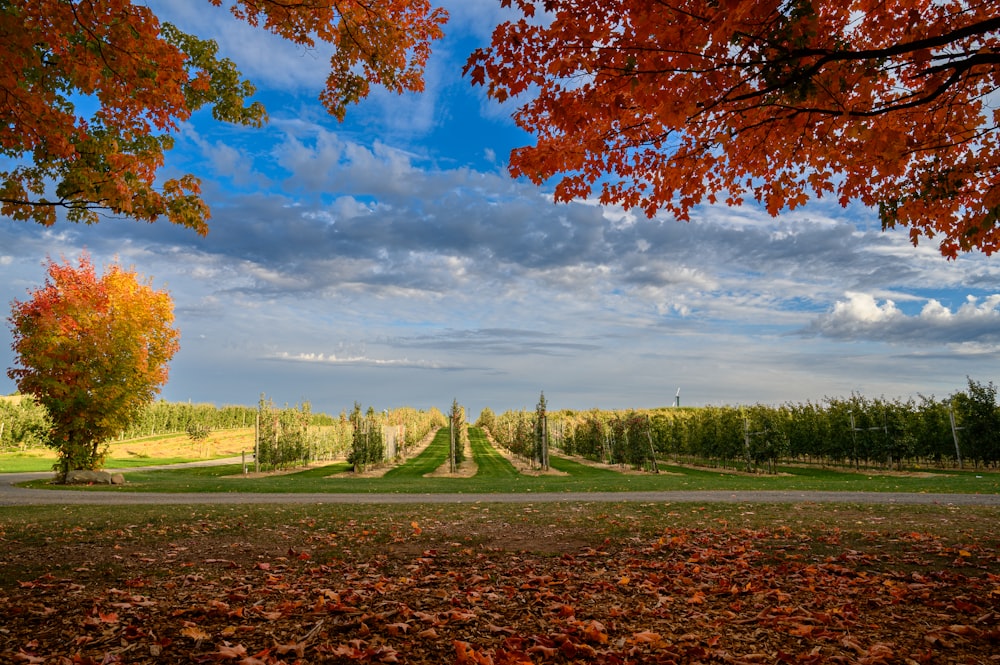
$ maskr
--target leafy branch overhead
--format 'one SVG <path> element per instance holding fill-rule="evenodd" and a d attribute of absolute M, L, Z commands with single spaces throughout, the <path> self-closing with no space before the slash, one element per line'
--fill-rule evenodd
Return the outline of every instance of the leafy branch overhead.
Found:
<path fill-rule="evenodd" d="M 495 27 L 491 44 L 472 53 L 464 71 L 497 101 L 519 100 L 515 121 L 535 137 L 535 143 L 512 151 L 511 172 L 540 184 L 556 177 L 555 198 L 564 202 L 597 194 L 602 202 L 685 219 L 701 203 L 759 201 L 773 214 L 802 205 L 812 197 L 834 196 L 842 206 L 857 202 L 878 210 L 884 228 L 906 227 L 913 243 L 931 237 L 946 257 L 978 249 L 989 255 L 1000 249 L 1000 157 L 996 97 L 1000 82 L 1000 21 L 993 3 L 976 0 L 550 0 L 500 0 L 523 16 Z M 128 0 L 15 0 L 0 4 L 4 67 L 0 74 L 0 153 L 9 163 L 0 173 L 0 215 L 52 225 L 61 209 L 70 221 L 93 223 L 103 211 L 152 222 L 162 217 L 205 234 L 210 213 L 195 174 L 157 180 L 177 128 L 197 109 L 208 106 L 217 120 L 257 126 L 267 117 L 233 63 L 217 56 L 217 45 L 159 21 L 151 9 Z M 427 0 L 340 1 L 208 0 L 231 10 L 233 17 L 307 47 L 323 42 L 334 47 L 321 102 L 339 120 L 377 84 L 395 92 L 423 90 L 423 69 L 448 15 Z M 97 102 L 97 111 L 86 118 L 74 104 L 81 96 Z"/>
<path fill-rule="evenodd" d="M 184 33 L 171 24 L 160 22 L 150 7 L 127 0 L 14 0 L 0 4 L 0 31 L 4 36 L 0 77 L 0 153 L 9 163 L 0 172 L 0 215 L 50 226 L 62 209 L 69 221 L 95 223 L 101 211 L 151 222 L 161 218 L 206 234 L 210 211 L 200 195 L 200 180 L 192 174 L 160 181 L 157 177 L 178 127 L 200 108 L 210 107 L 215 120 L 259 127 L 267 118 L 261 103 L 248 101 L 255 91 L 230 60 L 217 57 L 217 43 Z M 331 113 L 342 119 L 347 106 L 365 97 L 372 82 L 397 92 L 422 90 L 422 71 L 432 40 L 439 38 L 446 14 L 423 0 L 392 0 L 373 4 L 356 0 L 285 3 L 272 0 L 208 0 L 216 6 L 228 5 L 234 17 L 306 46 L 322 41 L 336 46 L 322 100 Z M 98 109 L 87 117 L 77 104 L 84 97 Z"/>
<path fill-rule="evenodd" d="M 1000 84 L 1000 20 L 992 3 L 975 1 L 867 0 L 730 0 L 708 3 L 697 0 L 502 0 L 524 16 L 496 27 L 490 47 L 475 51 L 465 71 L 496 100 L 521 99 L 516 122 L 536 137 L 536 144 L 512 152 L 512 171 L 540 183 L 557 176 L 556 198 L 566 201 L 599 192 L 601 202 L 639 208 L 651 216 L 663 210 L 685 221 L 696 204 L 720 201 L 735 205 L 752 196 L 773 214 L 802 205 L 811 196 L 834 195 L 844 207 L 854 200 L 879 209 L 883 227 L 908 226 L 912 242 L 933 237 L 946 257 L 978 248 L 988 254 L 1000 248 L 1000 160 L 995 94 Z"/>

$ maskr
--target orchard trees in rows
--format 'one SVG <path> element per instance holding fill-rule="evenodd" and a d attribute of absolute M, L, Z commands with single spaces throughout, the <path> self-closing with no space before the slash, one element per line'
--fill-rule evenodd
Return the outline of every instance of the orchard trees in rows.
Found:
<path fill-rule="evenodd" d="M 484 409 L 476 423 L 476 425 L 488 431 L 495 442 L 508 450 L 512 454 L 537 467 L 544 469 L 548 469 L 548 452 L 549 430 L 547 403 L 542 392 L 534 412 L 522 410 L 505 412 L 496 417 L 490 409 Z"/>
<path fill-rule="evenodd" d="M 956 414 L 963 424 L 962 439 L 968 442 L 966 456 L 973 459 L 976 464 L 985 463 L 997 464 L 1000 460 L 1000 411 L 996 410 L 997 390 L 992 382 L 984 385 L 970 379 L 967 391 L 956 395 L 954 399 Z"/>
<path fill-rule="evenodd" d="M 46 411 L 27 396 L 15 396 L 6 398 L 0 398 L 0 450 L 23 450 L 28 448 L 43 447 L 46 443 L 51 424 Z"/>
<path fill-rule="evenodd" d="M 187 431 L 191 426 L 204 427 L 214 431 L 228 429 L 253 428 L 258 409 L 252 406 L 226 405 L 219 407 L 213 404 L 204 403 L 194 404 L 187 402 L 169 402 L 162 400 L 157 400 L 142 411 L 140 415 L 134 419 L 119 436 L 124 439 Z"/>
<path fill-rule="evenodd" d="M 356 472 L 362 472 L 370 465 L 385 461 L 385 446 L 383 432 L 383 420 L 375 414 L 374 408 L 370 406 L 366 412 L 362 414 L 361 403 L 355 402 L 350 418 L 352 433 L 352 445 L 347 461 L 352 464 Z"/>
<path fill-rule="evenodd" d="M 390 426 L 402 427 L 403 433 L 403 444 L 399 452 L 404 453 L 421 441 L 431 432 L 447 425 L 448 418 L 438 408 L 432 408 L 426 411 L 415 409 L 410 406 L 388 410 L 388 422 Z"/>
<path fill-rule="evenodd" d="M 548 430 L 552 444 L 567 454 L 577 455 L 605 463 L 616 464 L 637 469 L 647 468 L 655 470 L 656 465 L 651 421 L 647 413 L 636 411 L 620 412 L 603 412 L 595 409 L 587 412 L 547 412 Z"/>
<path fill-rule="evenodd" d="M 289 465 L 295 461 L 343 459 L 349 455 L 354 440 L 352 424 L 347 413 L 343 411 L 338 417 L 312 410 L 308 402 L 296 406 L 279 408 L 269 399 L 263 396 L 257 406 L 194 404 L 158 400 L 147 406 L 114 437 L 102 443 L 184 432 L 197 443 L 201 440 L 201 435 L 222 430 L 253 429 L 257 423 L 262 423 L 263 445 L 260 462 L 267 467 Z M 50 433 L 51 425 L 46 409 L 29 395 L 20 395 L 0 399 L 0 449 L 23 449 L 44 445 Z M 423 439 L 433 430 L 445 426 L 448 420 L 437 408 L 426 411 L 403 407 L 386 411 L 384 420 L 398 433 L 397 452 L 403 453 Z"/>
<path fill-rule="evenodd" d="M 7 370 L 20 392 L 31 396 L 46 409 L 51 425 L 47 441 L 59 454 L 57 469 L 63 477 L 70 470 L 98 468 L 103 458 L 102 444 L 117 435 L 149 405 L 168 377 L 167 363 L 179 348 L 179 332 L 173 328 L 173 303 L 167 292 L 156 290 L 135 272 L 112 263 L 100 277 L 86 254 L 76 264 L 48 262 L 46 284 L 31 292 L 28 301 L 14 301 L 10 318 L 14 340 L 12 345 L 18 366 Z"/>
<path fill-rule="evenodd" d="M 604 462 L 610 458 L 607 445 L 608 437 L 605 418 L 600 411 L 593 410 L 583 414 L 553 414 L 553 418 L 558 421 L 560 425 L 559 430 L 560 434 L 555 440 L 557 444 L 566 453 Z"/>
<path fill-rule="evenodd" d="M 347 459 L 354 467 L 355 471 L 362 471 L 371 466 L 386 461 L 391 453 L 397 456 L 404 455 L 432 432 L 442 427 L 448 426 L 449 418 L 436 408 L 426 411 L 405 407 L 377 413 L 372 406 L 363 414 L 360 403 L 355 402 L 353 409 L 349 416 L 342 412 L 340 421 L 349 426 L 350 442 Z M 387 450 L 387 439 L 389 435 L 394 436 L 395 451 Z"/>
<path fill-rule="evenodd" d="M 600 461 L 633 464 L 643 456 L 642 446 L 635 444 L 645 427 L 657 454 L 683 460 L 698 460 L 745 469 L 773 471 L 780 460 L 860 466 L 900 467 L 911 463 L 997 465 L 1000 461 L 1000 413 L 993 384 L 982 384 L 969 378 L 967 391 L 960 391 L 941 401 L 925 395 L 916 400 L 890 400 L 853 394 L 846 398 L 829 398 L 823 403 L 792 403 L 780 405 L 712 406 L 697 408 L 667 408 L 641 412 L 590 411 L 584 413 L 552 412 L 553 430 L 562 433 L 555 440 L 564 452 Z"/>
<path fill-rule="evenodd" d="M 532 460 L 535 443 L 535 425 L 534 412 L 508 410 L 496 416 L 489 431 L 494 441 L 514 455 L 526 461 Z"/>
<path fill-rule="evenodd" d="M 549 466 L 548 448 L 549 440 L 549 425 L 547 415 L 547 403 L 543 391 L 536 406 L 533 431 L 534 430 L 532 457 L 533 461 L 543 470 L 548 470 Z"/>
<path fill-rule="evenodd" d="M 292 467 L 307 463 L 311 460 L 314 452 L 309 430 L 310 416 L 310 405 L 306 403 L 296 407 L 276 408 L 272 400 L 261 395 L 258 403 L 255 438 L 255 468 L 260 469 L 279 469 Z"/>
<path fill-rule="evenodd" d="M 455 473 L 465 459 L 465 447 L 469 443 L 468 426 L 465 414 L 465 408 L 454 399 L 448 416 L 449 438 L 449 452 L 448 456 L 450 472 Z"/>
<path fill-rule="evenodd" d="M 491 435 L 496 425 L 496 416 L 492 409 L 488 407 L 484 407 L 481 411 L 474 425 L 476 427 L 489 431 Z"/>

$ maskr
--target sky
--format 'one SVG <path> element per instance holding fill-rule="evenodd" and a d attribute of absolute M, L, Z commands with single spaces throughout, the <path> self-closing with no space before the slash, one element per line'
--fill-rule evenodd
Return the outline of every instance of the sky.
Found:
<path fill-rule="evenodd" d="M 531 142 L 511 121 L 512 105 L 498 105 L 460 74 L 465 59 L 506 15 L 496 0 L 445 0 L 451 19 L 427 67 L 425 93 L 401 97 L 377 90 L 341 123 L 326 115 L 317 99 L 328 71 L 328 55 L 296 47 L 236 21 L 207 2 L 149 0 L 160 17 L 202 37 L 210 37 L 255 85 L 271 119 L 263 130 L 222 125 L 202 111 L 182 128 L 164 174 L 197 173 L 213 213 L 207 238 L 163 221 L 151 224 L 110 217 L 92 226 L 58 223 L 52 227 L 0 219 L 0 301 L 10 303 L 45 283 L 45 259 L 77 258 L 85 249 L 99 267 L 114 261 L 134 268 L 172 296 L 182 343 L 160 397 L 170 401 L 252 405 L 262 393 L 280 405 L 310 402 L 313 410 L 336 414 L 354 405 L 448 410 L 455 399 L 473 420 L 481 410 L 533 409 L 543 391 L 550 410 L 648 408 L 673 405 L 678 389 L 682 406 L 820 401 L 853 393 L 890 399 L 948 395 L 967 387 L 967 377 L 983 383 L 1000 380 L 1000 262 L 977 253 L 946 261 L 931 242 L 912 247 L 905 232 L 883 232 L 874 210 L 821 199 L 774 218 L 755 206 L 699 206 L 688 223 L 582 202 L 554 204 L 551 188 L 509 178 L 504 166 L 511 149 Z M 14 366 L 10 328 L 0 331 L 0 365 Z M 17 390 L 3 373 L 0 395 Z"/>

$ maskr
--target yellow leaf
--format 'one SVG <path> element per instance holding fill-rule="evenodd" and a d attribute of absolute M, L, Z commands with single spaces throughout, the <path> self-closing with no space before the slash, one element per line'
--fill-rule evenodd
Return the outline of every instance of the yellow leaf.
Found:
<path fill-rule="evenodd" d="M 182 635 L 198 641 L 206 640 L 210 638 L 210 635 L 200 628 L 196 626 L 187 626 L 180 631 Z"/>

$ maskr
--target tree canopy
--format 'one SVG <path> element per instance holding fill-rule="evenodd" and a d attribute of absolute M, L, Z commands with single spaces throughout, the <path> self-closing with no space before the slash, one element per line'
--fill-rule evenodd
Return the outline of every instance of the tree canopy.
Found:
<path fill-rule="evenodd" d="M 664 210 L 685 221 L 696 204 L 720 201 L 736 205 L 753 196 L 772 214 L 799 206 L 812 196 L 834 195 L 843 206 L 855 200 L 878 210 L 884 228 L 907 226 L 912 242 L 933 237 L 948 258 L 976 248 L 989 255 L 1000 248 L 1000 155 L 998 147 L 1000 68 L 1000 22 L 995 1 L 977 0 L 501 0 L 524 15 L 495 28 L 490 46 L 474 52 L 465 70 L 498 101 L 521 97 L 515 121 L 537 139 L 535 144 L 512 151 L 510 171 L 540 183 L 557 176 L 556 199 L 566 201 L 598 193 L 602 203 L 642 209 L 648 216 Z"/>
<path fill-rule="evenodd" d="M 77 265 L 49 261 L 47 281 L 25 301 L 14 301 L 9 321 L 12 326 L 14 350 L 19 367 L 8 369 L 8 376 L 16 381 L 19 391 L 33 396 L 48 412 L 52 424 L 47 443 L 59 450 L 59 471 L 97 468 L 102 460 L 101 445 L 124 430 L 153 399 L 169 376 L 167 364 L 179 348 L 179 332 L 173 328 L 173 302 L 166 291 L 157 291 L 134 272 L 113 264 L 99 277 L 88 256 L 83 256 Z"/>
<path fill-rule="evenodd" d="M 200 179 L 190 174 L 159 181 L 157 177 L 178 127 L 198 109 L 209 105 L 216 120 L 259 126 L 267 117 L 262 105 L 248 101 L 255 91 L 230 60 L 217 57 L 217 43 L 182 32 L 169 23 L 161 23 L 149 6 L 130 0 L 6 0 L 0 3 L 0 143 L 0 215 L 52 226 L 63 209 L 69 221 L 94 223 L 102 211 L 149 222 L 162 218 L 205 234 L 210 211 L 200 195 Z M 292 4 L 275 0 L 206 0 L 216 6 L 227 6 L 235 18 L 309 48 L 321 41 L 334 45 L 330 74 L 319 98 L 330 112 L 342 120 L 347 106 L 367 96 L 372 82 L 395 92 L 420 90 L 431 41 L 440 37 L 446 14 L 425 0 L 337 0 L 298 0 Z"/>
<path fill-rule="evenodd" d="M 597 194 L 602 202 L 685 219 L 701 203 L 759 201 L 772 214 L 801 205 L 813 196 L 834 196 L 842 206 L 855 201 L 877 209 L 884 228 L 906 227 L 913 242 L 932 237 L 946 257 L 978 249 L 989 255 L 1000 249 L 1000 107 L 1000 20 L 992 1 L 966 0 L 500 0 L 523 15 L 496 27 L 490 45 L 472 54 L 465 71 L 496 100 L 521 99 L 514 120 L 537 140 L 511 154 L 511 172 L 541 183 L 556 177 L 555 199 L 565 201 Z M 263 124 L 267 114 L 231 60 L 218 57 L 216 44 L 160 22 L 152 10 L 131 0 L 8 0 L 0 3 L 0 53 L 5 64 L 0 76 L 0 215 L 52 225 L 62 209 L 70 221 L 93 223 L 103 211 L 151 222 L 162 217 L 205 234 L 210 213 L 195 175 L 157 179 L 180 123 L 207 105 L 218 120 L 249 125 Z M 319 98 L 330 113 L 342 120 L 349 105 L 365 97 L 373 83 L 397 92 L 422 90 L 424 65 L 448 15 L 429 0 L 296 0 L 206 0 L 241 20 L 308 48 L 320 42 L 334 46 L 329 76 Z"/>

